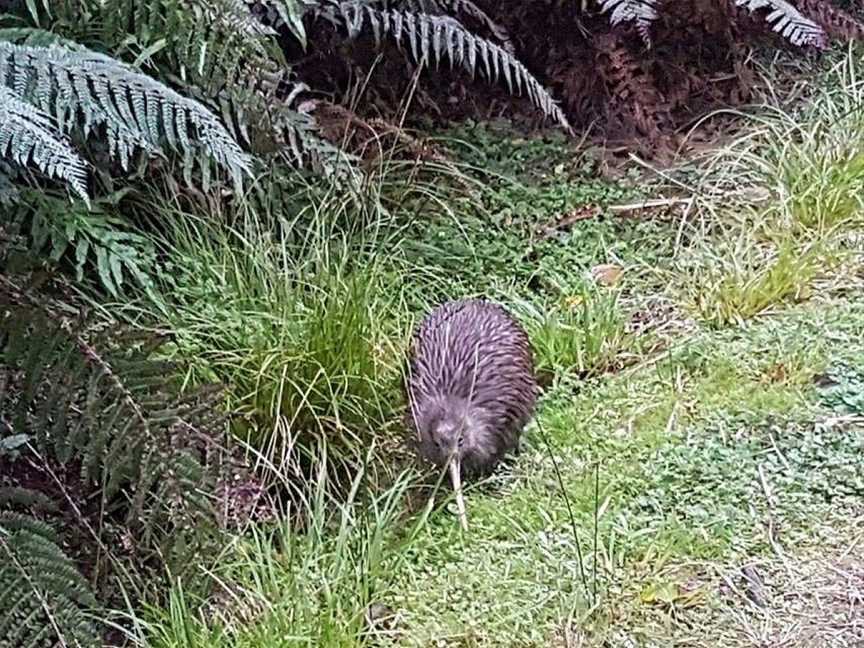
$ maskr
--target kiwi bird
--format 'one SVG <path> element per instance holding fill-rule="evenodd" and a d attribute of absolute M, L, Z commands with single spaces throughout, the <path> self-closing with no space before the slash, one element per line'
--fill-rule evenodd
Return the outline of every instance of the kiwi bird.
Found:
<path fill-rule="evenodd" d="M 539 391 L 534 370 L 533 351 L 527 334 L 517 321 L 500 305 L 483 299 L 466 299 L 443 303 L 427 315 L 417 328 L 412 342 L 406 386 L 408 405 L 406 416 L 409 426 L 416 432 L 420 456 L 449 471 L 463 527 L 466 523 L 461 492 L 461 474 L 476 476 L 490 472 L 507 452 L 518 451 L 522 430 L 533 415 Z"/>

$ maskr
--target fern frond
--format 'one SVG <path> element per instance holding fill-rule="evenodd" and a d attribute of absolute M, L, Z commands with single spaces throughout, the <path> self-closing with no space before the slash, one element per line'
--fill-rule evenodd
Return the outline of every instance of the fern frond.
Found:
<path fill-rule="evenodd" d="M 270 36 L 276 34 L 275 30 L 256 19 L 249 10 L 249 6 L 245 0 L 219 0 L 215 2 L 211 0 L 201 5 L 204 9 L 204 16 L 223 25 L 229 29 L 249 37 Z"/>
<path fill-rule="evenodd" d="M 102 645 L 97 628 L 90 615 L 99 607 L 86 581 L 69 558 L 57 544 L 57 539 L 50 527 L 26 516 L 15 516 L 0 512 L 0 647 L 33 647 L 47 645 L 65 645 L 95 648 Z"/>
<path fill-rule="evenodd" d="M 152 0 L 144 3 L 134 0 L 82 0 L 88 3 L 90 23 L 102 27 L 102 31 L 122 41 L 132 36 L 141 49 L 154 48 L 153 61 L 158 65 L 164 64 L 186 82 L 199 86 L 212 96 L 224 85 L 241 81 L 241 71 L 251 62 L 253 70 L 277 51 L 274 46 L 268 49 L 268 39 L 275 34 L 274 30 L 257 19 L 250 11 L 245 0 Z M 83 12 L 77 7 L 70 11 L 69 20 L 75 20 Z"/>
<path fill-rule="evenodd" d="M 780 34 L 794 45 L 799 46 L 809 45 L 820 48 L 825 48 L 827 41 L 827 37 L 822 27 L 805 17 L 793 6 L 784 0 L 735 0 L 736 5 L 744 7 L 752 12 L 764 9 L 769 10 L 765 20 L 772 26 L 774 31 Z"/>
<path fill-rule="evenodd" d="M 7 88 L 0 86 L 0 157 L 10 160 L 23 167 L 33 164 L 41 171 L 51 177 L 62 180 L 80 197 L 87 201 L 87 169 L 85 163 L 77 154 L 62 132 L 57 130 L 49 116 L 31 105 L 21 100 Z"/>
<path fill-rule="evenodd" d="M 462 15 L 470 17 L 483 25 L 510 54 L 516 53 L 510 36 L 506 29 L 494 20 L 481 8 L 471 0 L 404 0 L 400 2 L 385 3 L 385 8 L 390 8 L 390 5 L 398 9 L 415 13 L 446 15 L 453 17 Z"/>
<path fill-rule="evenodd" d="M 165 383 L 178 370 L 155 357 L 161 345 L 148 337 L 115 329 L 85 334 L 84 322 L 73 317 L 46 296 L 25 292 L 11 279 L 0 274 L 0 305 L 5 315 L 0 322 L 0 398 L 8 434 L 26 434 L 30 439 L 28 448 L 41 463 L 80 465 L 78 489 L 101 502 L 100 510 L 123 514 L 128 528 L 142 540 L 136 549 L 145 554 L 151 551 L 182 564 L 191 558 L 184 552 L 201 550 L 202 539 L 215 538 L 216 515 L 207 495 L 213 491 L 218 474 L 211 454 L 203 451 L 219 440 L 225 429 L 218 408 L 219 390 L 201 389 L 180 397 Z M 131 504 L 125 493 L 135 493 Z"/>
<path fill-rule="evenodd" d="M 43 493 L 29 489 L 18 487 L 0 487 L 0 507 L 7 508 L 23 508 L 31 510 L 52 511 L 56 510 L 56 504 L 47 496 Z"/>
<path fill-rule="evenodd" d="M 88 0 L 97 24 L 104 24 L 108 31 L 124 34 L 131 33 L 142 48 L 152 48 L 156 51 L 151 62 L 180 76 L 194 97 L 218 111 L 227 127 L 236 139 L 246 142 L 255 153 L 270 153 L 274 148 L 283 149 L 299 164 L 306 165 L 312 157 L 305 152 L 318 152 L 326 170 L 333 169 L 331 151 L 326 151 L 310 130 L 296 127 L 296 113 L 290 108 L 291 96 L 284 97 L 285 87 L 290 85 L 291 72 L 275 39 L 270 38 L 275 32 L 272 28 L 286 26 L 304 44 L 305 32 L 302 19 L 310 3 L 300 0 L 265 0 L 253 3 L 237 0 L 157 0 L 149 3 L 132 0 Z"/>
<path fill-rule="evenodd" d="M 56 543 L 58 539 L 56 534 L 50 525 L 43 521 L 26 514 L 6 510 L 0 512 L 0 528 L 2 528 L 0 535 L 6 534 L 7 536 L 19 531 L 26 531 L 43 537 L 51 541 Z M 4 507 L 8 506 L 9 502 L 4 502 Z"/>
<path fill-rule="evenodd" d="M 155 261 L 155 251 L 149 239 L 129 230 L 128 224 L 116 216 L 119 202 L 127 192 L 121 191 L 98 197 L 88 205 L 68 203 L 39 189 L 25 189 L 22 193 L 26 204 L 20 208 L 23 232 L 29 224 L 28 252 L 56 263 L 65 258 L 72 264 L 78 281 L 82 281 L 85 266 L 89 265 L 98 277 L 103 287 L 116 298 L 129 278 L 147 291 L 151 284 L 149 273 Z"/>
<path fill-rule="evenodd" d="M 74 51 L 55 46 L 32 47 L 0 42 L 0 85 L 5 85 L 21 100 L 31 103 L 52 117 L 60 131 L 69 132 L 80 124 L 86 134 L 99 126 L 106 128 L 111 151 L 127 169 L 131 155 L 136 148 L 155 153 L 165 147 L 182 155 L 187 173 L 187 181 L 191 181 L 191 170 L 196 161 L 205 171 L 211 158 L 228 170 L 236 182 L 250 169 L 250 160 L 216 117 L 198 103 L 181 95 L 159 82 L 110 57 L 86 50 Z"/>
<path fill-rule="evenodd" d="M 599 0 L 601 4 L 601 10 L 610 14 L 610 23 L 614 26 L 626 22 L 634 22 L 639 33 L 646 45 L 650 46 L 650 26 L 658 17 L 656 6 L 659 0 Z"/>
<path fill-rule="evenodd" d="M 356 157 L 320 137 L 315 121 L 302 107 L 299 111 L 285 110 L 281 127 L 286 136 L 287 141 L 281 155 L 289 162 L 301 167 L 311 163 L 312 168 L 325 177 L 340 183 L 344 183 L 358 189 L 360 180 Z"/>
<path fill-rule="evenodd" d="M 265 14 L 263 18 L 264 22 L 276 28 L 285 27 L 298 40 L 305 50 L 307 43 L 306 31 L 303 22 L 303 18 L 307 11 L 314 2 L 306 2 L 302 0 L 268 0 L 264 2 L 255 3 L 262 6 Z"/>
<path fill-rule="evenodd" d="M 852 40 L 859 40 L 864 39 L 864 23 L 858 18 L 831 3 L 820 0 L 797 0 L 796 5 L 800 12 L 821 26 L 829 37 Z"/>
<path fill-rule="evenodd" d="M 0 205 L 10 206 L 18 202 L 20 195 L 20 191 L 14 182 L 15 172 L 11 166 L 3 160 L 3 156 L 0 156 Z"/>
<path fill-rule="evenodd" d="M 437 65 L 446 60 L 452 65 L 460 64 L 473 76 L 479 72 L 492 82 L 504 79 L 510 92 L 514 94 L 525 92 L 534 105 L 569 131 L 570 126 L 563 112 L 540 82 L 515 58 L 502 47 L 471 33 L 452 17 L 392 10 L 381 10 L 361 2 L 333 2 L 320 9 L 319 13 L 344 26 L 350 37 L 355 37 L 367 28 L 371 30 L 377 43 L 389 36 L 400 48 L 405 46 L 417 63 L 424 66 Z"/>

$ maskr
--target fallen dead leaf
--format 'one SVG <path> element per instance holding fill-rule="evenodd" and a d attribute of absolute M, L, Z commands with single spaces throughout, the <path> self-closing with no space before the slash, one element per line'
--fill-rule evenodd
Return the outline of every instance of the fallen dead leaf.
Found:
<path fill-rule="evenodd" d="M 614 264 L 601 264 L 591 268 L 590 273 L 592 277 L 598 284 L 606 286 L 612 286 L 619 282 L 623 274 L 624 270 L 621 266 Z"/>

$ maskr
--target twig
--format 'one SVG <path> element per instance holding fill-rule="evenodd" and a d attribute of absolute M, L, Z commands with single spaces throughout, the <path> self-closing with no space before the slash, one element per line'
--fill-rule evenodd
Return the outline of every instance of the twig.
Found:
<path fill-rule="evenodd" d="M 720 569 L 715 567 L 716 570 L 721 579 L 731 592 L 738 596 L 745 604 L 751 605 L 755 605 L 754 601 L 736 586 L 726 573 L 721 572 Z"/>
<path fill-rule="evenodd" d="M 696 201 L 690 198 L 686 207 L 681 217 L 679 226 L 676 233 L 674 248 L 677 252 L 680 248 L 681 240 L 682 240 L 685 226 L 686 226 L 688 217 Z"/>
<path fill-rule="evenodd" d="M 585 220 L 595 218 L 601 215 L 601 208 L 594 206 L 576 209 L 569 212 L 562 218 L 543 227 L 543 232 L 540 236 L 541 240 L 546 240 L 554 236 L 563 230 L 576 223 Z"/>
<path fill-rule="evenodd" d="M 775 452 L 787 471 L 791 471 L 791 467 L 783 452 L 782 452 L 777 444 L 776 439 L 772 431 L 769 429 L 768 434 Z"/>
<path fill-rule="evenodd" d="M 690 205 L 694 202 L 692 197 L 680 198 L 656 199 L 646 200 L 641 202 L 622 205 L 614 205 L 608 207 L 609 211 L 616 213 L 621 213 L 646 209 L 684 204 Z"/>
<path fill-rule="evenodd" d="M 594 512 L 593 546 L 592 567 L 593 572 L 592 576 L 593 582 L 593 599 L 596 603 L 597 597 L 597 575 L 598 553 L 599 517 L 599 469 L 600 463 L 598 460 L 595 465 L 594 494 L 594 500 L 593 504 Z"/>
<path fill-rule="evenodd" d="M 767 533 L 770 544 L 777 555 L 784 563 L 787 568 L 789 567 L 785 553 L 776 537 L 776 529 L 774 521 L 774 513 L 775 505 L 773 496 L 761 465 L 757 465 L 757 471 L 760 479 L 760 483 L 766 498 L 769 508 Z"/>
<path fill-rule="evenodd" d="M 757 606 L 761 608 L 767 607 L 764 595 L 764 585 L 755 568 L 751 565 L 743 565 L 741 572 L 747 584 L 746 594 L 751 601 Z"/>
<path fill-rule="evenodd" d="M 849 555 L 855 550 L 857 546 L 864 538 L 864 532 L 852 541 L 849 547 L 846 548 L 840 556 L 845 558 L 845 557 Z"/>

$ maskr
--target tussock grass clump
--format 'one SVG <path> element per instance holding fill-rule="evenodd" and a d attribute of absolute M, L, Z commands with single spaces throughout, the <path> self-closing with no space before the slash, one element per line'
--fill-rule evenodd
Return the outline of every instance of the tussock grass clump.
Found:
<path fill-rule="evenodd" d="M 693 309 L 711 326 L 728 326 L 752 318 L 784 302 L 808 299 L 818 279 L 839 268 L 845 258 L 847 234 L 864 226 L 864 132 L 864 116 L 860 109 L 864 96 L 864 88 L 858 76 L 863 54 L 851 48 L 826 74 L 811 100 L 794 111 L 768 106 L 747 118 L 746 134 L 724 148 L 710 154 L 696 191 L 703 218 L 688 245 L 678 252 L 676 280 Z"/>
<path fill-rule="evenodd" d="M 813 100 L 795 114 L 778 110 L 769 112 L 762 128 L 761 138 L 766 144 L 741 160 L 763 176 L 763 182 L 777 197 L 768 208 L 768 221 L 776 218 L 781 224 L 824 237 L 839 228 L 859 227 L 864 225 L 864 116 L 860 108 L 864 103 L 864 85 L 860 76 L 862 53 L 853 47 L 830 68 Z"/>
<path fill-rule="evenodd" d="M 707 154 L 705 173 L 700 174 L 699 193 L 707 200 L 702 205 L 713 211 L 741 212 L 753 216 L 766 234 L 782 229 L 813 236 L 826 236 L 839 227 L 860 227 L 864 222 L 864 113 L 860 110 L 864 100 L 864 85 L 859 75 L 864 54 L 853 46 L 831 66 L 817 85 L 811 98 L 794 109 L 785 109 L 775 106 L 762 106 L 753 114 L 732 113 L 744 121 L 745 134 L 726 146 Z"/>
<path fill-rule="evenodd" d="M 540 373 L 562 374 L 573 373 L 583 377 L 596 375 L 614 367 L 620 355 L 634 344 L 634 340 L 627 330 L 627 318 L 620 307 L 618 291 L 597 289 L 583 286 L 576 294 L 568 298 L 539 302 L 525 299 L 512 299 L 513 311 L 524 323 L 531 339 L 535 354 L 535 363 Z"/>
<path fill-rule="evenodd" d="M 740 323 L 767 311 L 784 302 L 799 301 L 810 297 L 814 280 L 834 263 L 829 249 L 818 241 L 804 248 L 795 239 L 787 238 L 774 245 L 755 242 L 744 237 L 729 245 L 715 243 L 712 247 L 701 247 L 698 271 L 693 272 L 683 287 L 692 306 L 703 322 L 713 327 L 722 327 Z"/>
<path fill-rule="evenodd" d="M 229 409 L 235 413 L 235 431 L 279 466 L 296 451 L 311 452 L 322 438 L 327 438 L 334 459 L 363 446 L 363 438 L 384 422 L 394 397 L 386 363 L 379 362 L 377 349 L 388 313 L 388 295 L 374 257 L 358 264 L 342 239 L 315 241 L 304 252 L 289 241 L 290 227 L 266 229 L 246 224 L 233 228 L 186 217 L 174 226 L 164 250 L 169 261 L 155 305 L 161 319 L 167 322 L 176 339 L 176 351 L 190 365 L 187 381 L 217 380 L 229 386 Z"/>

